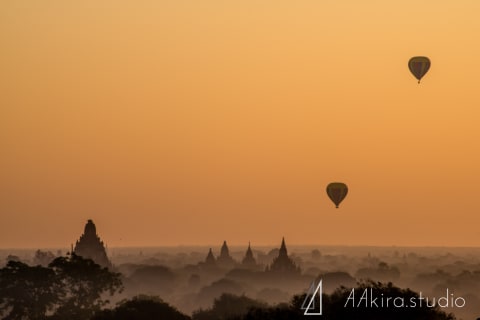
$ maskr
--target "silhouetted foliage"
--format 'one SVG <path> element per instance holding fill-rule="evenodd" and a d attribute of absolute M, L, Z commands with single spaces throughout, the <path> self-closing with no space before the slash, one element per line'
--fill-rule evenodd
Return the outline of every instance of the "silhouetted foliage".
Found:
<path fill-rule="evenodd" d="M 386 319 L 393 320 L 401 320 L 405 319 L 414 320 L 455 320 L 454 316 L 450 314 L 446 314 L 437 307 L 427 307 L 425 302 L 422 307 L 399 308 L 392 305 L 382 308 L 354 306 L 347 302 L 352 290 L 343 287 L 338 289 L 331 295 L 323 295 L 323 311 L 322 315 L 325 319 L 336 320 L 354 319 L 359 320 L 382 320 Z M 304 312 L 301 308 L 305 300 L 306 294 L 294 296 L 290 305 L 279 305 L 274 307 L 262 308 L 252 308 L 241 318 L 231 318 L 233 319 L 252 320 L 287 319 L 291 320 L 300 319 L 305 319 Z M 360 293 L 371 288 L 379 297 L 382 293 L 384 297 L 402 297 L 409 302 L 411 298 L 418 299 L 419 295 L 411 290 L 394 287 L 391 283 L 387 284 L 369 282 L 358 285 L 355 290 Z"/>
<path fill-rule="evenodd" d="M 201 306 L 205 306 L 210 305 L 212 300 L 219 297 L 225 293 L 236 293 L 245 291 L 244 287 L 239 283 L 235 281 L 228 279 L 223 278 L 213 282 L 209 285 L 202 288 L 200 290 L 197 301 Z"/>
<path fill-rule="evenodd" d="M 116 292 L 121 290 L 122 286 L 119 274 L 111 272 L 106 268 L 102 268 L 91 260 L 74 255 L 67 257 L 58 257 L 47 267 L 38 266 L 32 267 L 21 262 L 9 261 L 5 268 L 0 269 L 0 316 L 5 319 L 88 319 L 98 310 L 105 305 L 108 301 L 102 298 L 103 294 L 108 293 L 112 295 Z"/>
<path fill-rule="evenodd" d="M 103 268 L 90 259 L 84 259 L 81 257 L 73 254 L 69 257 L 61 257 L 57 258 L 49 265 L 55 272 L 62 282 L 61 298 L 62 302 L 56 312 L 56 316 L 66 318 L 88 318 L 98 311 L 110 301 L 103 299 L 102 294 L 107 293 L 111 296 L 116 292 L 122 290 L 122 283 L 120 278 L 120 274 L 109 271 L 108 268 Z"/>
<path fill-rule="evenodd" d="M 274 303 L 286 302 L 290 300 L 291 296 L 288 292 L 280 290 L 281 289 L 275 288 L 264 288 L 260 290 L 256 293 L 256 298 L 262 301 L 267 301 L 265 302 L 276 304 Z"/>
<path fill-rule="evenodd" d="M 34 257 L 33 262 L 36 265 L 47 266 L 55 259 L 55 255 L 51 252 L 49 251 L 45 251 L 37 250 Z"/>
<path fill-rule="evenodd" d="M 317 277 L 317 281 L 321 279 L 323 280 L 323 293 L 331 293 L 337 288 L 342 286 L 347 287 L 354 287 L 357 283 L 354 277 L 345 272 L 337 271 L 335 272 L 330 272 L 321 274 Z"/>
<path fill-rule="evenodd" d="M 245 296 L 238 296 L 231 294 L 222 294 L 220 297 L 214 300 L 213 306 L 211 309 L 203 310 L 199 310 L 194 312 L 192 318 L 194 320 L 212 320 L 235 319 L 239 318 L 239 319 L 247 313 L 249 309 L 254 308 L 263 308 L 267 307 L 267 305 L 258 301 L 249 298 Z"/>
<path fill-rule="evenodd" d="M 387 263 L 383 262 L 379 262 L 377 268 L 362 268 L 358 270 L 356 276 L 360 279 L 372 279 L 380 281 L 384 281 L 395 280 L 400 277 L 400 272 L 397 267 L 390 267 Z"/>
<path fill-rule="evenodd" d="M 107 310 L 99 311 L 91 320 L 152 320 L 157 319 L 180 320 L 189 320 L 189 317 L 181 313 L 176 309 L 160 299 L 160 298 L 153 296 L 145 296 L 141 295 L 122 302 L 113 310 Z"/>
<path fill-rule="evenodd" d="M 129 278 L 130 283 L 139 285 L 141 284 L 142 289 L 146 292 L 162 295 L 167 294 L 173 290 L 175 282 L 176 275 L 169 268 L 159 265 L 154 266 L 142 266 L 135 270 Z"/>
<path fill-rule="evenodd" d="M 243 320 L 255 320 L 259 319 L 266 320 L 282 320 L 301 319 L 305 319 L 305 316 L 297 311 L 290 308 L 286 306 L 279 306 L 277 307 L 273 307 L 266 309 L 251 309 L 243 318 L 231 319 L 232 320 L 242 319 Z"/>
<path fill-rule="evenodd" d="M 370 281 L 361 284 L 354 289 L 357 295 L 354 302 L 351 298 L 352 289 L 348 289 L 343 287 L 336 290 L 332 295 L 324 297 L 324 315 L 330 319 L 360 319 L 378 320 L 382 319 L 399 320 L 407 319 L 412 320 L 420 319 L 425 320 L 451 320 L 455 319 L 453 316 L 441 311 L 439 307 L 428 307 L 425 301 L 420 307 L 419 302 L 419 294 L 409 289 L 403 289 L 393 286 L 392 283 L 385 284 Z M 384 302 L 387 297 L 401 297 L 407 306 L 413 298 L 417 303 L 415 307 L 395 307 L 390 299 L 388 306 L 380 307 L 372 307 L 371 301 L 358 300 L 367 289 L 367 294 L 370 298 L 370 289 L 378 297 L 384 297 Z M 377 304 L 380 305 L 380 300 Z"/>
<path fill-rule="evenodd" d="M 44 319 L 47 312 L 52 312 L 60 299 L 61 284 L 55 273 L 52 269 L 46 268 L 39 266 L 31 267 L 24 263 L 17 261 L 9 261 L 6 267 L 0 269 L 0 316 L 4 319 Z"/>
<path fill-rule="evenodd" d="M 6 259 L 7 264 L 10 261 L 22 262 L 21 261 L 20 257 L 16 256 L 18 255 L 11 255 L 11 254 L 7 256 Z"/>

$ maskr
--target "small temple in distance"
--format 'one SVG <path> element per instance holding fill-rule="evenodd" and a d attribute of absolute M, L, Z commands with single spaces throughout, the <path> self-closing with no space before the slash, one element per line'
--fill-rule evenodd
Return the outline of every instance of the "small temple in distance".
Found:
<path fill-rule="evenodd" d="M 103 267 L 111 268 L 113 266 L 107 256 L 106 251 L 104 244 L 100 239 L 96 232 L 96 226 L 90 218 L 85 225 L 84 232 L 76 242 L 73 253 L 84 258 L 90 259 Z"/>
<path fill-rule="evenodd" d="M 299 274 L 301 271 L 299 267 L 295 263 L 288 255 L 284 237 L 282 240 L 278 255 L 273 261 L 271 265 L 267 267 L 265 271 L 267 272 L 287 274 Z"/>
<path fill-rule="evenodd" d="M 235 265 L 235 261 L 234 260 L 230 255 L 228 247 L 226 242 L 225 240 L 221 248 L 220 255 L 217 259 L 217 264 L 221 267 L 232 267 Z"/>
<path fill-rule="evenodd" d="M 208 266 L 214 266 L 216 265 L 216 261 L 211 248 L 210 247 L 209 252 L 205 260 L 205 264 Z"/>
<path fill-rule="evenodd" d="M 216 259 L 211 247 L 204 261 L 199 264 L 211 268 L 231 269 L 233 268 L 248 269 L 253 271 L 262 269 L 262 265 L 257 263 L 251 248 L 251 244 L 249 244 L 244 257 L 240 263 L 235 261 L 230 254 L 226 241 L 224 241 L 221 250 L 220 254 Z M 271 274 L 293 275 L 297 275 L 301 273 L 301 269 L 288 254 L 285 239 L 282 237 L 282 242 L 277 256 L 273 260 L 271 264 L 265 267 L 264 271 Z"/>
<path fill-rule="evenodd" d="M 245 256 L 242 261 L 242 266 L 246 268 L 255 268 L 257 267 L 257 263 L 253 255 L 253 251 L 252 253 L 250 242 L 247 250 Z"/>

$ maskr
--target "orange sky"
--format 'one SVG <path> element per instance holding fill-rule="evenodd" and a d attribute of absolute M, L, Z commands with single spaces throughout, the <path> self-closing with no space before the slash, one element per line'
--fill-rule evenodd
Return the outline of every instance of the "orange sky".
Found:
<path fill-rule="evenodd" d="M 78 238 L 87 219 L 93 219 L 103 240 L 112 246 L 202 244 L 219 244 L 225 239 L 232 244 L 278 244 L 283 235 L 292 244 L 480 246 L 478 184 L 480 176 L 479 121 L 480 2 L 476 0 L 442 1 L 358 1 L 350 0 L 262 1 L 180 0 L 150 1 L 61 1 L 8 0 L 0 2 L 0 247 L 32 247 L 67 246 Z M 429 55 L 433 65 L 419 86 L 407 69 L 408 59 L 414 55 Z M 324 187 L 333 180 L 349 184 L 349 195 L 338 210 L 327 198 Z"/>

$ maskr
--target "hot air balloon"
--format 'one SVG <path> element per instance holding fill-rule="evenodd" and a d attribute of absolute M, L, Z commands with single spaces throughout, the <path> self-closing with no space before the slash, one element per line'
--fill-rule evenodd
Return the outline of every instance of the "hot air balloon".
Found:
<path fill-rule="evenodd" d="M 430 67 L 430 62 L 429 58 L 422 56 L 415 56 L 417 57 L 413 57 L 409 60 L 408 65 L 409 69 L 416 79 L 418 79 L 418 84 L 422 78 L 428 71 Z"/>
<path fill-rule="evenodd" d="M 334 182 L 329 184 L 328 184 L 326 189 L 328 197 L 330 198 L 337 208 L 338 208 L 339 204 L 343 201 L 346 196 L 348 192 L 348 188 L 346 184 L 344 183 L 338 182 Z"/>

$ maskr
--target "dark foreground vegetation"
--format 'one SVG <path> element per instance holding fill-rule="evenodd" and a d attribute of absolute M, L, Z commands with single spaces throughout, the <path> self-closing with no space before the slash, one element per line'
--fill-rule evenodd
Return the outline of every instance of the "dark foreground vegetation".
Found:
<path fill-rule="evenodd" d="M 99 266 L 91 260 L 72 254 L 71 256 L 55 258 L 47 267 L 39 266 L 31 266 L 19 261 L 9 261 L 6 266 L 0 270 L 0 313 L 1 319 L 89 319 L 110 302 L 104 297 L 122 291 L 122 282 L 119 273 L 115 273 Z"/>
<path fill-rule="evenodd" d="M 183 314 L 171 305 L 154 296 L 140 295 L 120 302 L 114 307 L 110 307 L 108 298 L 122 291 L 123 287 L 120 274 L 101 267 L 91 260 L 73 255 L 54 259 L 47 267 L 40 266 L 31 266 L 18 261 L 9 261 L 7 265 L 0 270 L 0 318 L 8 320 L 32 320 L 36 319 L 69 320 L 131 320 L 163 319 L 176 320 L 232 320 L 307 319 L 302 308 L 306 295 L 295 295 L 290 303 L 271 305 L 255 300 L 243 295 L 224 294 L 217 298 L 210 308 L 197 310 L 190 316 Z M 352 289 L 341 287 L 329 295 L 323 294 L 323 314 L 325 318 L 333 320 L 340 319 L 366 319 L 453 320 L 453 315 L 447 314 L 437 307 L 433 308 L 425 305 L 406 308 L 389 307 L 377 308 L 363 307 L 357 303 L 346 304 L 351 294 Z M 377 294 L 386 297 L 403 297 L 405 301 L 418 298 L 418 294 L 408 289 L 402 289 L 389 284 L 366 282 L 357 285 L 355 289 L 360 295 L 366 289 L 373 288 Z"/>
<path fill-rule="evenodd" d="M 215 301 L 212 308 L 207 310 L 200 310 L 194 313 L 192 319 L 197 320 L 258 320 L 262 319 L 266 320 L 275 319 L 281 320 L 285 319 L 310 319 L 321 318 L 335 320 L 346 320 L 350 319 L 363 320 L 382 320 L 386 319 L 395 320 L 407 319 L 412 320 L 455 320 L 454 316 L 443 312 L 438 308 L 431 308 L 426 306 L 411 308 L 396 308 L 392 306 L 388 308 L 374 308 L 358 306 L 345 305 L 351 293 L 351 289 L 342 287 L 338 289 L 330 295 L 323 295 L 323 311 L 322 316 L 305 316 L 303 307 L 306 295 L 297 295 L 293 297 L 290 303 L 273 306 L 267 306 L 243 296 L 223 295 Z M 418 298 L 418 294 L 410 290 L 397 288 L 390 284 L 367 282 L 358 285 L 355 289 L 358 293 L 371 288 L 385 297 L 403 297 L 406 301 L 413 297 Z"/>

